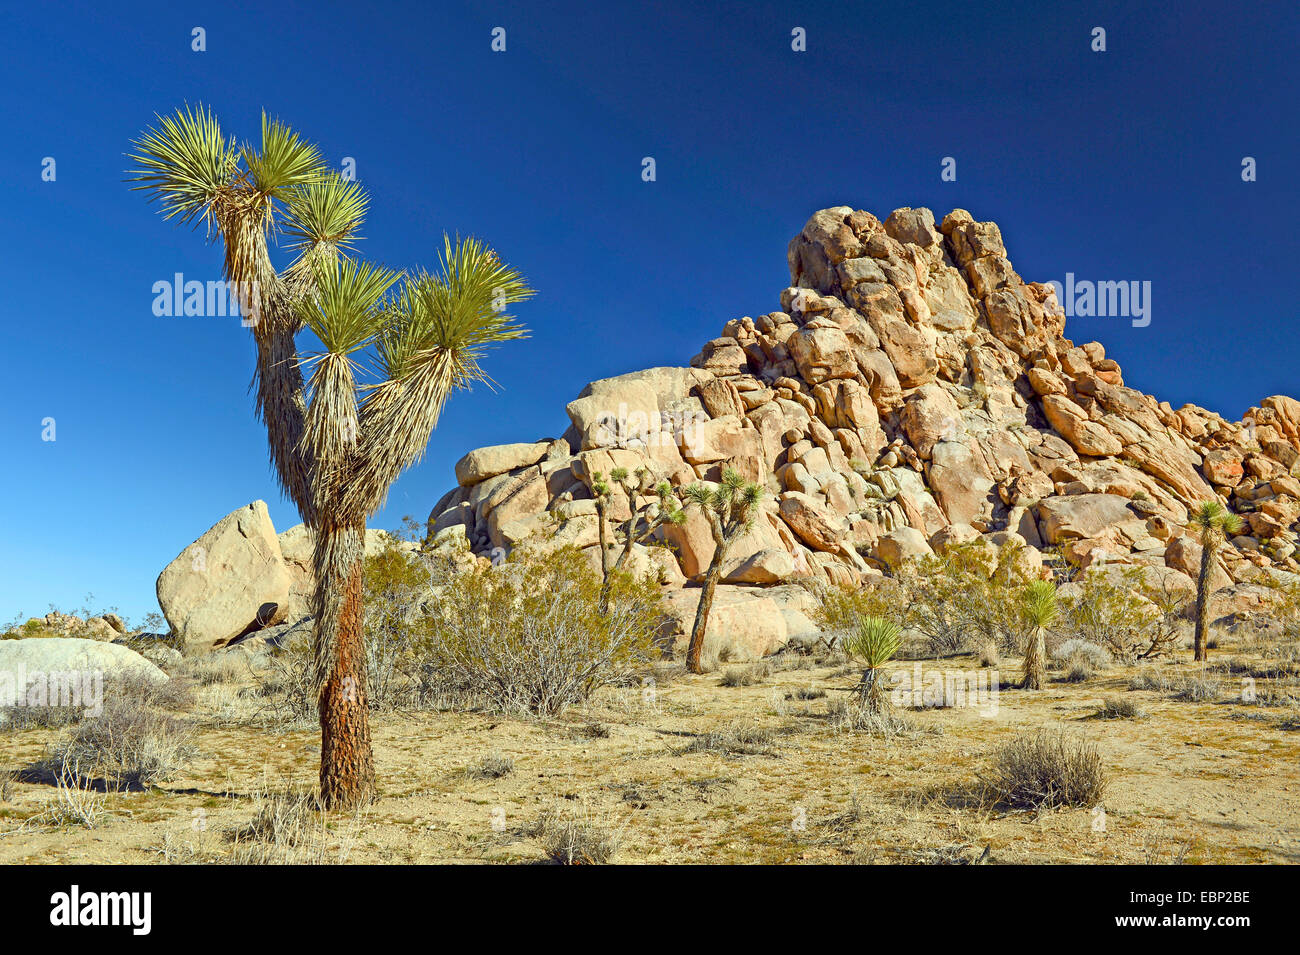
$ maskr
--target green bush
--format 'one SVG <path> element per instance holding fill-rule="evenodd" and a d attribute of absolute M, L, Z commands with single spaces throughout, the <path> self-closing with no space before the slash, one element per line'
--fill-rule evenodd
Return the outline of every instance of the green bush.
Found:
<path fill-rule="evenodd" d="M 552 549 L 517 547 L 506 564 L 493 568 L 478 568 L 451 576 L 430 600 L 415 645 L 423 698 L 516 713 L 551 715 L 586 699 L 597 687 L 630 678 L 659 655 L 655 641 L 659 623 L 659 587 L 653 582 L 619 574 L 612 580 L 607 613 L 600 610 L 602 580 L 579 549 L 568 546 Z"/>

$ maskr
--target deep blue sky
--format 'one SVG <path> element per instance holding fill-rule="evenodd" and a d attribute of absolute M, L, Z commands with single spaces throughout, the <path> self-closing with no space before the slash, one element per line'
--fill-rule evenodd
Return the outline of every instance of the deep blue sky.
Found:
<path fill-rule="evenodd" d="M 372 200 L 363 253 L 394 268 L 434 264 L 442 230 L 481 235 L 530 278 L 540 295 L 518 310 L 533 336 L 493 353 L 486 366 L 501 388 L 455 396 L 422 464 L 400 480 L 374 525 L 394 527 L 407 512 L 422 518 L 453 481 L 451 466 L 470 447 L 559 435 L 567 425 L 563 407 L 589 380 L 658 364 L 684 364 L 729 319 L 779 308 L 787 242 L 815 209 L 843 203 L 885 216 L 896 206 L 962 207 L 1001 224 L 1013 264 L 1024 277 L 1151 280 L 1152 325 L 1136 330 L 1124 319 L 1073 319 L 1066 335 L 1103 342 L 1133 385 L 1179 405 L 1190 400 L 1236 418 L 1263 395 L 1300 392 L 1296 370 L 1297 74 L 1300 40 L 1295 3 L 1251 6 L 1178 2 L 1139 12 L 1126 3 L 920 4 L 646 4 L 371 4 L 367 3 L 7 4 L 0 58 L 5 292 L 0 487 L 0 620 L 93 600 L 137 618 L 153 609 L 156 573 L 195 537 L 231 509 L 263 497 L 279 530 L 298 521 L 274 485 L 248 391 L 253 344 L 236 320 L 153 317 L 151 285 L 178 272 L 204 280 L 219 276 L 220 249 L 169 223 L 122 182 L 130 140 L 154 117 L 187 101 L 211 104 L 228 132 L 255 138 L 263 107 L 319 143 L 331 162 L 351 155 Z M 1258 159 L 1258 182 L 1241 182 L 1242 156 Z M 957 182 L 940 182 L 942 156 L 957 158 Z M 492 27 L 507 28 L 507 52 L 490 52 Z M 791 52 L 790 30 L 807 28 L 808 52 Z M 1106 28 L 1108 52 L 1090 51 L 1092 27 Z M 658 181 L 641 181 L 641 157 L 656 157 Z M 207 52 L 191 52 L 192 27 L 207 29 Z M 57 441 L 40 440 L 44 417 L 56 418 Z M 40 180 L 45 156 L 57 160 L 57 181 Z"/>

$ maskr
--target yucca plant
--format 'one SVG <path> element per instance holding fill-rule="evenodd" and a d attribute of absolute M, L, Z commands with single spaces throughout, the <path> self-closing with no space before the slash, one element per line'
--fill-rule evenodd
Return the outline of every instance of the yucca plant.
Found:
<path fill-rule="evenodd" d="M 686 666 L 691 673 L 701 673 L 703 643 L 711 606 L 728 552 L 737 539 L 752 528 L 758 516 L 764 488 L 746 480 L 733 468 L 724 468 L 721 483 L 712 486 L 699 483 L 690 485 L 683 493 L 685 504 L 699 507 L 709 523 L 715 547 L 712 559 L 706 574 L 689 642 Z"/>
<path fill-rule="evenodd" d="M 898 651 L 901 641 L 901 629 L 899 625 L 885 618 L 869 616 L 861 618 L 843 640 L 842 647 L 847 656 L 862 663 L 864 667 L 862 678 L 856 689 L 859 705 L 873 713 L 880 713 L 885 709 L 888 701 L 878 672 Z"/>
<path fill-rule="evenodd" d="M 1202 552 L 1197 583 L 1196 616 L 1194 639 L 1194 661 L 1206 661 L 1208 654 L 1208 630 L 1210 587 L 1210 579 L 1218 553 L 1227 537 L 1239 533 L 1243 525 L 1242 519 L 1230 510 L 1218 499 L 1201 502 L 1192 513 L 1189 524 L 1197 533 Z"/>
<path fill-rule="evenodd" d="M 610 481 L 619 486 L 627 499 L 630 516 L 618 525 L 622 538 L 622 548 L 611 566 L 609 554 L 612 546 L 608 541 L 607 527 L 608 505 L 612 489 L 600 471 L 593 474 L 592 489 L 597 511 L 603 581 L 600 602 L 601 612 L 607 611 L 611 583 L 614 575 L 623 571 L 633 551 L 634 545 L 650 538 L 653 533 L 665 524 L 681 525 L 686 520 L 686 514 L 670 482 L 664 480 L 655 485 L 650 471 L 642 466 L 631 473 L 626 467 L 615 467 L 610 474 Z M 654 498 L 647 506 L 639 507 L 638 500 L 647 496 L 653 488 Z"/>
<path fill-rule="evenodd" d="M 1021 685 L 1022 689 L 1041 689 L 1045 679 L 1046 649 L 1046 630 L 1056 619 L 1058 609 L 1056 586 L 1052 581 L 1036 580 L 1027 585 L 1021 593 L 1021 614 L 1029 630 L 1027 637 L 1024 661 L 1024 673 Z"/>
<path fill-rule="evenodd" d="M 365 648 L 362 636 L 362 575 L 365 525 L 401 471 L 420 459 L 451 391 L 488 380 L 479 363 L 488 347 L 525 335 L 506 308 L 533 295 L 522 276 L 477 239 L 444 239 L 439 272 L 402 274 L 352 258 L 368 203 L 364 189 L 324 167 L 319 150 L 284 125 L 263 115 L 260 146 L 228 139 L 213 113 L 201 106 L 162 117 L 135 141 L 129 181 L 162 207 L 165 218 L 204 228 L 223 242 L 225 279 L 243 296 L 257 350 L 254 380 L 257 414 L 266 425 L 270 457 L 281 485 L 315 535 L 314 675 L 322 735 L 320 779 L 322 801 L 331 808 L 351 808 L 372 798 L 375 781 L 368 720 Z M 296 337 L 308 328 L 323 350 L 300 356 Z M 293 257 L 283 272 L 271 265 L 271 242 Z M 360 380 L 368 365 L 374 381 Z"/>

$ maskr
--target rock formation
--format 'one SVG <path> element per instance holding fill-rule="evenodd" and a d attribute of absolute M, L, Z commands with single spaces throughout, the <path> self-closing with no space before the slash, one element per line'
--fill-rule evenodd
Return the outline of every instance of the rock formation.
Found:
<path fill-rule="evenodd" d="M 310 601 L 314 588 L 313 555 L 314 540 L 312 531 L 299 523 L 277 536 L 265 502 L 259 500 L 233 511 L 184 549 L 160 574 L 156 587 L 159 604 L 185 654 L 198 654 L 229 643 L 245 635 L 286 622 L 295 622 L 311 613 Z M 391 538 L 383 530 L 366 530 L 366 556 L 380 552 Z"/>
<path fill-rule="evenodd" d="M 1023 281 L 1009 263 L 999 227 L 954 209 L 937 225 L 929 209 L 898 209 L 882 222 L 870 213 L 838 206 L 815 213 L 787 248 L 792 285 L 782 292 L 778 311 L 731 320 L 685 367 L 651 369 L 593 382 L 567 407 L 571 426 L 561 438 L 477 449 L 456 464 L 457 486 L 440 500 L 428 518 L 434 548 L 468 548 L 482 557 L 507 551 L 529 537 L 575 543 L 600 561 L 591 485 L 594 473 L 642 467 L 677 486 L 718 479 L 726 466 L 768 487 L 763 517 L 729 557 L 721 603 L 745 618 L 743 596 L 780 605 L 781 627 L 765 624 L 747 641 L 754 649 L 809 628 L 803 604 L 780 585 L 802 575 L 854 583 L 949 541 L 1013 532 L 1034 548 L 1056 547 L 1080 566 L 1117 561 L 1192 574 L 1198 556 L 1184 529 L 1191 506 L 1219 494 L 1248 524 L 1222 557 L 1222 580 L 1241 582 L 1272 572 L 1294 572 L 1300 497 L 1300 401 L 1281 396 L 1265 398 L 1238 423 L 1191 404 L 1178 409 L 1124 385 L 1121 369 L 1098 342 L 1077 345 L 1064 337 L 1065 318 L 1051 285 Z M 666 528 L 661 539 L 674 559 L 646 550 L 641 564 L 656 566 L 669 589 L 701 578 L 714 548 L 704 518 L 695 513 L 683 526 Z M 695 607 L 689 591 L 666 601 L 688 619 Z M 630 502 L 614 493 L 613 520 L 629 517 Z"/>

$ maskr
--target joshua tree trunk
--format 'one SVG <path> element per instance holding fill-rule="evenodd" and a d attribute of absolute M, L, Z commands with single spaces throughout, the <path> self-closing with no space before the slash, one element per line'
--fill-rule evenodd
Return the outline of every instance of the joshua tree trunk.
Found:
<path fill-rule="evenodd" d="M 1209 541 L 1202 541 L 1202 554 L 1197 585 L 1196 615 L 1194 641 L 1194 661 L 1206 661 L 1208 654 L 1208 628 L 1210 579 L 1214 561 L 1214 549 Z"/>
<path fill-rule="evenodd" d="M 717 585 L 720 579 L 729 544 L 723 535 L 719 520 L 710 514 L 710 522 L 713 527 L 713 535 L 715 543 L 715 551 L 704 581 L 702 592 L 691 634 L 686 662 L 687 670 L 692 673 L 702 673 L 701 657 L 708 619 Z"/>
<path fill-rule="evenodd" d="M 608 612 L 609 593 L 611 585 L 610 565 L 607 532 L 607 506 L 602 496 L 596 496 L 595 506 L 597 511 L 602 580 L 599 598 L 598 610 L 602 615 Z"/>
<path fill-rule="evenodd" d="M 1041 689 L 1044 681 L 1044 663 L 1046 655 L 1045 644 L 1045 628 L 1037 627 L 1027 642 L 1024 664 L 1024 675 L 1021 688 L 1026 689 Z"/>
<path fill-rule="evenodd" d="M 888 700 L 883 691 L 878 668 L 865 668 L 863 672 L 862 679 L 857 688 L 858 703 L 870 713 L 882 713 Z"/>
<path fill-rule="evenodd" d="M 351 809 L 369 802 L 375 794 L 375 777 L 368 714 L 367 664 L 363 628 L 362 580 L 364 549 L 364 525 L 318 529 L 316 553 L 318 627 L 316 673 L 319 690 L 318 707 L 322 738 L 320 781 L 322 802 L 329 809 Z"/>

